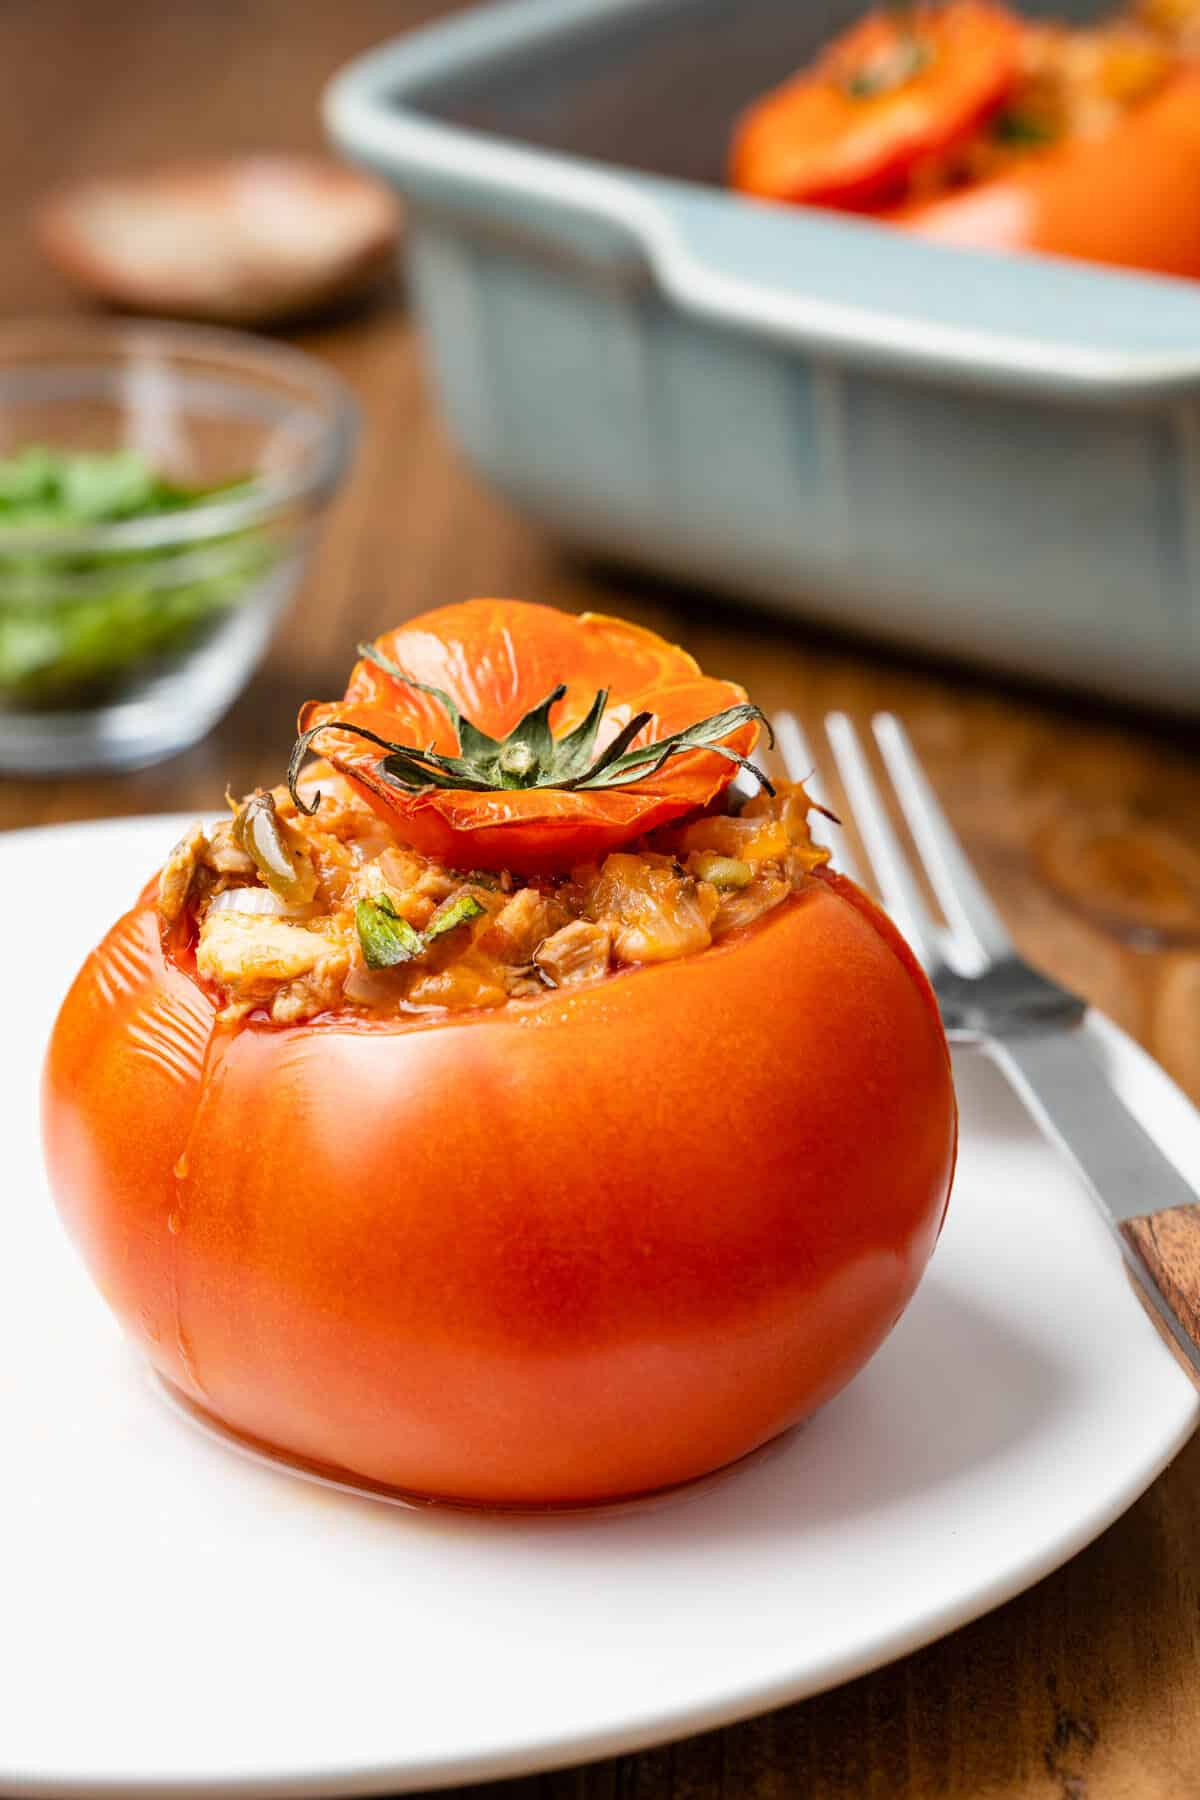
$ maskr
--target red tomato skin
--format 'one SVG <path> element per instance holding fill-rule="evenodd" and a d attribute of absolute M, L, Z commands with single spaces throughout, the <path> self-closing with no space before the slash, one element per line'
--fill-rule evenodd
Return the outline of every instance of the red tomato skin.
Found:
<path fill-rule="evenodd" d="M 1100 138 L 1080 140 L 1031 157 L 1010 172 L 936 200 L 903 206 L 883 215 L 898 225 L 940 242 L 1003 251 L 1037 252 L 1192 279 L 1200 275 L 1200 75 L 1185 72 L 1131 112 L 1127 119 Z"/>
<path fill-rule="evenodd" d="M 894 197 L 912 166 L 963 139 L 1005 100 L 1020 68 L 1020 28 L 1014 15 L 987 0 L 948 0 L 945 5 L 902 9 L 876 8 L 833 41 L 811 65 L 753 103 L 737 123 L 730 155 L 730 180 L 734 187 L 765 200 L 868 210 Z M 867 100 L 844 92 L 844 74 L 910 32 L 932 52 L 927 66 L 895 89 Z"/>
<path fill-rule="evenodd" d="M 892 927 L 852 885 L 825 873 L 771 915 L 700 956 L 630 972 L 517 1011 L 425 1026 L 331 1018 L 286 1030 L 251 1024 L 213 1033 L 213 1004 L 163 956 L 147 899 L 120 921 L 81 971 L 56 1023 L 44 1077 L 44 1135 L 51 1180 L 64 1221 L 124 1328 L 163 1374 L 230 1426 L 286 1453 L 409 1492 L 494 1505 L 593 1502 L 677 1484 L 728 1463 L 793 1424 L 840 1390 L 878 1347 L 910 1299 L 940 1231 L 955 1160 L 956 1115 L 946 1043 L 928 985 Z"/>

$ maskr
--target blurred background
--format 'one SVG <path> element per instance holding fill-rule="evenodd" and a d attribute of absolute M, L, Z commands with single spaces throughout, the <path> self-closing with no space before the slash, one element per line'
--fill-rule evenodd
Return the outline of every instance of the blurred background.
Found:
<path fill-rule="evenodd" d="M 517 48 L 497 89 L 474 72 L 430 95 L 441 128 L 485 127 L 559 163 L 573 152 L 668 183 L 694 266 L 658 267 L 618 235 L 562 253 L 562 209 L 539 201 L 513 238 L 513 198 L 476 200 L 467 235 L 438 214 L 450 191 L 407 145 L 388 169 L 404 192 L 338 171 L 319 114 L 322 89 L 349 60 L 433 20 L 487 9 L 368 0 L 300 11 L 274 0 L 164 6 L 20 1 L 9 9 L 0 169 L 0 521 L 15 532 L 0 556 L 0 826 L 202 808 L 281 776 L 302 700 L 340 694 L 356 642 L 428 607 L 491 591 L 630 615 L 685 643 L 707 668 L 743 682 L 762 707 L 794 706 L 817 738 L 827 708 L 902 713 L 969 848 L 1028 952 L 1127 1026 L 1200 1099 L 1200 608 L 1194 414 L 1175 400 L 1082 405 L 1067 395 L 1073 356 L 1111 359 L 1136 313 L 1135 350 L 1200 361 L 1200 307 L 1189 283 L 1059 267 L 1037 292 L 1043 337 L 1030 336 L 1030 273 L 953 251 L 926 269 L 926 245 L 876 227 L 766 208 L 718 186 L 735 112 L 855 10 L 792 10 L 785 38 L 770 7 L 677 6 L 649 39 L 618 33 Z M 961 369 L 925 385 L 828 350 L 809 357 L 730 316 L 730 279 L 753 269 L 790 302 L 885 299 L 900 325 L 986 332 L 1062 364 L 1038 394 Z M 251 327 L 251 344 L 170 335 L 179 318 Z M 765 219 L 802 235 L 750 241 Z M 402 262 L 409 239 L 418 250 L 414 292 Z"/>

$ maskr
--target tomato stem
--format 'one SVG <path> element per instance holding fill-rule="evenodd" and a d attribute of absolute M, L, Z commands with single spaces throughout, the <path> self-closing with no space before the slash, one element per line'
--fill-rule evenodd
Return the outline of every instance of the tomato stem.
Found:
<path fill-rule="evenodd" d="M 752 775 L 767 794 L 775 791 L 763 770 L 723 741 L 748 722 L 761 723 L 774 744 L 770 723 L 757 705 L 747 702 L 732 706 L 654 742 L 635 743 L 654 717 L 648 710 L 635 714 L 597 755 L 596 745 L 609 694 L 599 689 L 583 720 L 561 738 L 554 737 L 549 720 L 550 711 L 566 696 L 566 684 L 560 683 L 521 718 L 504 739 L 493 738 L 462 715 L 449 693 L 413 678 L 372 645 L 360 645 L 360 653 L 392 678 L 431 696 L 442 706 L 457 737 L 457 755 L 392 741 L 350 720 L 330 719 L 301 733 L 294 746 L 287 771 L 288 788 L 300 812 L 311 814 L 321 802 L 319 793 L 307 804 L 296 788 L 300 771 L 318 736 L 329 730 L 345 731 L 377 746 L 384 752 L 376 764 L 380 777 L 393 786 L 417 793 L 439 788 L 481 792 L 526 789 L 592 790 L 618 787 L 654 775 L 671 757 L 701 748 L 728 759 Z"/>

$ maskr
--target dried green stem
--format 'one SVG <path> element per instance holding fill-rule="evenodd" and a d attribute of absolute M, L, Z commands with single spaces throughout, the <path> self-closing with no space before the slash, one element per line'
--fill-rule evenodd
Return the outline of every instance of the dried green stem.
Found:
<path fill-rule="evenodd" d="M 288 787 L 299 810 L 310 814 L 321 803 L 319 792 L 310 805 L 303 802 L 296 787 L 303 763 L 318 736 L 326 730 L 343 730 L 383 750 L 377 766 L 382 780 L 411 794 L 437 789 L 484 792 L 526 789 L 599 790 L 621 787 L 657 773 L 672 757 L 697 749 L 707 749 L 747 770 L 769 794 L 775 792 L 763 770 L 722 741 L 747 722 L 761 722 L 773 744 L 770 724 L 757 706 L 743 702 L 654 742 L 634 747 L 635 740 L 653 718 L 649 711 L 638 712 L 597 755 L 595 746 L 608 701 L 608 690 L 599 690 L 585 718 L 562 738 L 554 738 L 548 716 L 567 691 L 561 683 L 523 716 L 503 740 L 493 738 L 466 719 L 448 693 L 410 677 L 373 647 L 363 645 L 360 653 L 392 677 L 432 697 L 441 705 L 458 739 L 458 754 L 447 755 L 426 747 L 394 742 L 348 720 L 333 719 L 305 731 L 297 738 L 288 767 Z"/>

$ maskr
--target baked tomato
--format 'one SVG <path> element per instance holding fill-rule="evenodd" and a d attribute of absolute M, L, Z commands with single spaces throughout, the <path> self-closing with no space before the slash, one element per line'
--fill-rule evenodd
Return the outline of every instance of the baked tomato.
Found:
<path fill-rule="evenodd" d="M 1177 74 L 1161 91 L 1130 110 L 1123 120 L 1098 136 L 1081 136 L 1015 162 L 1006 172 L 926 202 L 906 205 L 886 215 L 895 223 L 940 242 L 1007 251 L 1035 251 L 1172 275 L 1200 279 L 1200 80 L 1195 72 Z"/>
<path fill-rule="evenodd" d="M 63 1220 L 124 1328 L 168 1381 L 226 1425 L 287 1456 L 406 1492 L 490 1505 L 574 1504 L 645 1492 L 694 1478 L 750 1451 L 837 1393 L 884 1339 L 915 1289 L 941 1226 L 955 1158 L 955 1110 L 947 1048 L 930 987 L 892 925 L 807 842 L 800 788 L 728 813 L 702 801 L 648 840 L 634 820 L 623 847 L 565 875 L 462 872 L 431 860 L 403 838 L 409 815 L 368 809 L 345 778 L 324 771 L 325 800 L 308 816 L 281 789 L 252 796 L 222 825 L 195 828 L 79 973 L 55 1026 L 44 1076 L 44 1144 Z M 652 671 L 667 654 L 654 638 L 604 624 L 614 655 L 542 670 L 575 694 L 592 681 L 618 691 L 632 643 Z M 438 661 L 431 647 L 420 669 L 443 676 L 480 713 L 500 674 Z M 696 708 L 669 714 L 680 731 L 699 728 L 712 691 L 691 671 Z M 489 715 L 500 733 L 525 701 L 515 678 L 509 712 Z M 596 631 L 563 625 L 561 644 L 597 644 Z M 434 614 L 447 643 L 462 642 L 463 621 Z M 417 654 L 395 633 L 389 643 L 411 672 Z M 521 853 L 533 859 L 537 834 L 522 815 Z M 512 609 L 513 668 L 527 612 Z M 730 767 L 718 756 L 696 793 Z M 667 759 L 685 773 L 694 748 Z"/>
<path fill-rule="evenodd" d="M 813 65 L 755 103 L 738 123 L 730 166 L 733 186 L 762 198 L 848 207 L 871 207 L 894 195 L 916 162 L 940 155 L 1002 103 L 1018 75 L 1021 35 L 1017 20 L 1004 9 L 985 0 L 948 0 L 948 4 L 897 6 L 875 11 L 831 43 Z"/>
<path fill-rule="evenodd" d="M 626 621 L 508 600 L 479 599 L 431 612 L 380 638 L 355 666 L 342 702 L 305 705 L 300 714 L 303 748 L 317 748 L 417 848 L 463 867 L 558 870 L 582 863 L 714 800 L 756 741 L 755 712 L 737 685 L 705 677 L 687 652 Z M 651 751 L 684 733 L 722 748 L 685 750 L 663 760 Z"/>

